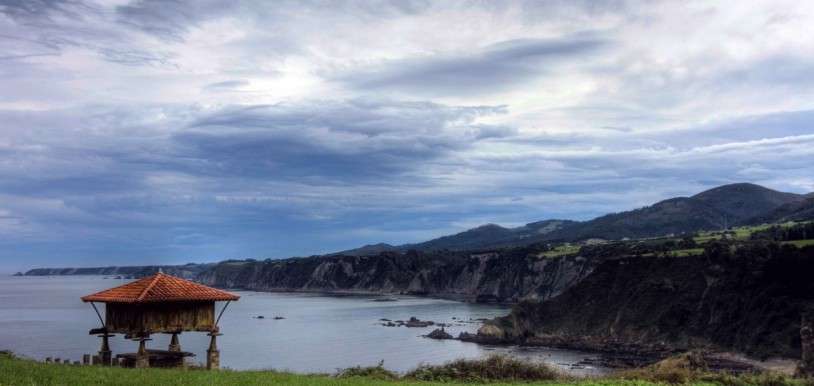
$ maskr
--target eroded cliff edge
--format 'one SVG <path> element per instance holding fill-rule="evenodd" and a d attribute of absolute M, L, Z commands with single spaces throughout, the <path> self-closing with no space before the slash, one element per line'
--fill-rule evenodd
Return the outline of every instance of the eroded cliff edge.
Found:
<path fill-rule="evenodd" d="M 443 252 L 427 253 L 412 251 L 405 253 L 384 252 L 374 256 L 327 256 L 280 260 L 224 262 L 199 274 L 196 279 L 205 284 L 219 287 L 263 291 L 292 291 L 348 293 L 407 294 L 433 296 L 479 302 L 516 302 L 522 299 L 550 299 L 589 275 L 595 265 L 595 260 L 577 256 L 548 257 L 536 250 L 527 247 L 495 252 L 468 253 L 464 252 Z"/>
<path fill-rule="evenodd" d="M 558 296 L 545 301 L 523 301 L 516 305 L 508 316 L 489 321 L 476 335 L 461 336 L 465 340 L 482 342 L 556 346 L 607 351 L 656 353 L 702 348 L 738 351 L 759 357 L 777 356 L 799 358 L 801 353 L 800 331 L 802 314 L 814 303 L 814 247 L 799 248 L 771 243 L 755 243 L 736 247 L 723 243 L 709 245 L 702 255 L 681 257 L 621 257 L 602 260 L 588 276 Z"/>

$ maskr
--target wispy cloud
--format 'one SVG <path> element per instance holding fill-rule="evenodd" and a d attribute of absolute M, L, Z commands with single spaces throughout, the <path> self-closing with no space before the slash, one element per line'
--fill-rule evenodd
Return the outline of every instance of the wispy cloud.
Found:
<path fill-rule="evenodd" d="M 238 79 L 234 80 L 229 80 L 216 82 L 205 85 L 204 89 L 208 91 L 232 91 L 249 85 L 249 81 L 242 79 Z"/>
<path fill-rule="evenodd" d="M 814 19 L 814 7 L 804 2 L 757 1 L 737 8 L 705 2 L 452 2 L 399 1 L 365 2 L 138 1 L 118 2 L 66 1 L 0 1 L 0 247 L 0 269 L 23 269 L 30 265 L 68 265 L 141 261 L 184 262 L 236 257 L 279 257 L 335 251 L 373 242 L 415 242 L 482 222 L 517 224 L 553 217 L 583 219 L 730 182 L 749 181 L 799 193 L 813 190 L 814 85 L 809 74 L 814 58 L 814 42 L 807 33 Z"/>
<path fill-rule="evenodd" d="M 395 89 L 426 96 L 469 95 L 473 93 L 496 93 L 515 87 L 518 83 L 526 82 L 547 72 L 556 73 L 556 69 L 570 59 L 571 64 L 575 59 L 586 60 L 591 56 L 598 54 L 599 49 L 609 43 L 600 38 L 578 35 L 552 39 L 520 39 L 504 41 L 458 54 L 450 55 L 439 54 L 416 58 L 401 59 L 361 69 L 356 69 L 350 74 L 338 78 L 354 87 L 365 89 Z"/>

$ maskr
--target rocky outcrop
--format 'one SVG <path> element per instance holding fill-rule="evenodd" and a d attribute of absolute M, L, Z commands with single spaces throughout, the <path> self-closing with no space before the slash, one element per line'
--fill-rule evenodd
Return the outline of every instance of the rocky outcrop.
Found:
<path fill-rule="evenodd" d="M 460 332 L 458 339 L 462 341 L 484 344 L 499 344 L 507 342 L 506 336 L 503 330 L 498 326 L 491 324 L 485 324 L 479 328 L 476 334 L 472 334 L 467 332 Z"/>
<path fill-rule="evenodd" d="M 374 256 L 326 256 L 280 260 L 225 262 L 200 273 L 195 279 L 205 284 L 220 287 L 264 291 L 295 291 L 425 295 L 479 302 L 516 302 L 522 299 L 548 299 L 557 295 L 590 273 L 594 265 L 590 260 L 576 256 L 544 257 L 537 248 L 520 248 L 494 252 L 469 253 L 461 252 L 445 252 L 425 253 L 412 251 L 404 254 L 387 252 Z"/>
<path fill-rule="evenodd" d="M 559 346 L 607 351 L 634 351 L 660 353 L 701 348 L 736 350 L 761 357 L 776 356 L 799 358 L 805 351 L 801 345 L 801 314 L 814 300 L 814 282 L 809 278 L 814 269 L 814 248 L 799 249 L 775 244 L 754 243 L 733 248 L 725 244 L 709 246 L 703 255 L 686 257 L 631 257 L 608 259 L 599 264 L 589 276 L 557 297 L 543 302 L 525 301 L 516 305 L 510 315 L 490 321 L 490 330 L 469 338 L 490 340 L 502 335 L 501 342 L 535 345 Z M 808 332 L 803 328 L 803 341 Z"/>
<path fill-rule="evenodd" d="M 404 325 L 409 328 L 422 328 L 431 326 L 435 324 L 433 321 L 423 321 L 415 317 L 411 317 Z"/>
<path fill-rule="evenodd" d="M 427 335 L 425 336 L 428 338 L 439 340 L 445 340 L 454 339 L 452 335 L 445 331 L 443 327 L 442 328 L 436 329 Z"/>

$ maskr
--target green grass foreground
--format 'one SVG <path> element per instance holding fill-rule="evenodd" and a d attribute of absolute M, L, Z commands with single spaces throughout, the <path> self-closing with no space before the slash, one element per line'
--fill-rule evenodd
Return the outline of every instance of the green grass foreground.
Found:
<path fill-rule="evenodd" d="M 460 360 L 437 366 L 423 366 L 401 377 L 380 367 L 354 368 L 344 370 L 337 375 L 307 375 L 273 371 L 217 371 L 170 369 L 130 369 L 109 367 L 48 364 L 17 358 L 0 352 L 0 386 L 57 385 L 138 385 L 142 386 L 155 385 L 326 385 L 350 386 L 385 385 L 447 386 L 480 384 L 501 385 L 631 386 L 672 385 L 771 386 L 814 386 L 814 380 L 795 378 L 773 373 L 768 373 L 736 376 L 695 369 L 691 366 L 692 356 L 685 355 L 669 358 L 652 366 L 628 371 L 602 378 L 575 378 L 558 374 L 546 381 L 523 381 L 523 376 L 537 376 L 550 377 L 553 371 L 545 365 L 519 361 L 505 357 L 492 357 L 480 360 Z M 491 382 L 480 377 L 489 375 L 499 377 L 512 376 L 515 381 Z M 419 379 L 428 379 L 437 381 L 423 381 Z"/>
<path fill-rule="evenodd" d="M 473 384 L 471 383 L 439 382 L 430 382 L 403 380 L 385 380 L 375 376 L 353 376 L 339 378 L 327 375 L 305 375 L 273 371 L 216 371 L 161 369 L 131 369 L 91 366 L 79 366 L 59 364 L 46 364 L 29 360 L 14 358 L 8 355 L 0 355 L 0 386 L 52 385 L 139 385 L 143 386 L 152 385 L 312 385 L 364 386 L 371 385 L 419 385 L 423 386 L 440 385 L 447 386 Z M 490 383 L 490 385 L 562 385 L 599 386 L 608 385 L 643 386 L 656 384 L 651 382 L 641 381 L 608 379 L 598 380 L 577 380 L 553 381 L 530 383 Z"/>

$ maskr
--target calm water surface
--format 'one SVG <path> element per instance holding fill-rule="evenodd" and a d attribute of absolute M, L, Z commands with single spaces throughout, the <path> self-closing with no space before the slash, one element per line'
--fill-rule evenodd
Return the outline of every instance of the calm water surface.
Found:
<path fill-rule="evenodd" d="M 375 365 L 383 359 L 386 368 L 402 372 L 409 370 L 422 363 L 440 363 L 459 358 L 475 358 L 497 352 L 549 362 L 575 374 L 602 374 L 606 369 L 592 367 L 572 368 L 573 364 L 593 355 L 573 351 L 538 348 L 530 349 L 485 346 L 456 341 L 438 341 L 420 337 L 435 328 L 383 327 L 378 319 L 406 320 L 413 316 L 423 320 L 456 324 L 446 329 L 455 336 L 462 331 L 476 332 L 479 323 L 457 323 L 456 319 L 467 321 L 504 315 L 509 311 L 505 306 L 470 304 L 443 300 L 413 297 L 398 297 L 396 302 L 377 302 L 373 296 L 351 296 L 345 297 L 236 291 L 242 300 L 230 304 L 220 323 L 223 336 L 218 340 L 223 366 L 235 369 L 285 369 L 298 372 L 334 373 L 337 369 L 360 365 Z M 90 293 L 123 284 L 128 281 L 91 276 L 0 277 L 0 349 L 9 349 L 20 355 L 41 360 L 48 356 L 79 360 L 83 354 L 98 351 L 99 339 L 86 333 L 92 328 L 99 327 L 100 322 L 89 304 L 82 303 L 79 298 Z M 180 336 L 183 350 L 198 354 L 194 361 L 203 362 L 209 338 L 203 333 L 185 333 Z M 134 352 L 138 344 L 118 336 L 111 341 L 113 353 Z M 166 348 L 170 337 L 158 333 L 148 345 L 152 348 Z M 284 320 L 272 320 L 276 316 L 282 316 Z M 219 302 L 216 312 L 224 305 Z M 256 319 L 261 314 L 266 319 Z"/>

